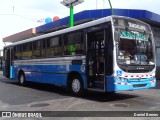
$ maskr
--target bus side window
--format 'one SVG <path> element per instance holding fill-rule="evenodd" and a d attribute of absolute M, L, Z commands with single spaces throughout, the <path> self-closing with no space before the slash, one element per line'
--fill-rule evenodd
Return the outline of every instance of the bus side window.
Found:
<path fill-rule="evenodd" d="M 46 41 L 46 55 L 47 57 L 51 56 L 50 43 L 50 38 L 47 38 Z"/>
<path fill-rule="evenodd" d="M 46 56 L 51 57 L 58 56 L 62 55 L 62 44 L 61 40 L 59 36 L 55 37 L 52 37 L 47 39 L 47 43 Z"/>
<path fill-rule="evenodd" d="M 21 59 L 22 57 L 22 49 L 21 45 L 16 45 L 14 48 L 14 59 L 17 60 Z"/>
<path fill-rule="evenodd" d="M 81 31 L 77 31 L 77 32 L 66 34 L 64 36 L 64 55 L 73 55 L 84 54 L 84 45 L 83 41 L 82 32 Z"/>
<path fill-rule="evenodd" d="M 106 75 L 112 75 L 113 73 L 113 39 L 111 35 L 112 35 L 111 32 L 111 28 L 107 29 L 106 30 Z"/>
<path fill-rule="evenodd" d="M 22 55 L 22 59 L 31 59 L 32 57 L 32 43 L 30 42 L 31 43 L 26 43 L 22 45 L 23 47 Z"/>
<path fill-rule="evenodd" d="M 31 42 L 27 44 L 27 49 L 28 53 L 26 54 L 28 54 L 28 58 L 31 59 L 32 59 L 33 52 L 32 51 L 32 42 Z"/>
<path fill-rule="evenodd" d="M 41 42 L 41 51 L 42 57 L 46 57 L 46 40 L 44 38 Z"/>
<path fill-rule="evenodd" d="M 54 49 L 54 56 L 61 56 L 62 54 L 62 41 L 60 37 L 58 37 L 55 41 L 51 41 L 54 42 L 53 51 Z M 56 44 L 55 45 L 55 43 L 56 43 Z"/>
<path fill-rule="evenodd" d="M 41 41 L 40 40 L 38 41 L 33 42 L 33 58 L 37 58 L 41 57 Z"/>

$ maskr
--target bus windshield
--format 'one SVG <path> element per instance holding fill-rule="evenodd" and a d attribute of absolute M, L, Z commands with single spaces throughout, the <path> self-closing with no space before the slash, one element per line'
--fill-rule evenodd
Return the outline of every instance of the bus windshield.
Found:
<path fill-rule="evenodd" d="M 123 65 L 154 65 L 155 63 L 154 64 L 152 45 L 152 38 L 150 34 L 144 32 L 144 33 L 136 31 L 126 30 L 122 30 L 122 28 L 119 32 L 119 38 L 117 50 L 118 54 L 117 59 L 118 64 Z"/>

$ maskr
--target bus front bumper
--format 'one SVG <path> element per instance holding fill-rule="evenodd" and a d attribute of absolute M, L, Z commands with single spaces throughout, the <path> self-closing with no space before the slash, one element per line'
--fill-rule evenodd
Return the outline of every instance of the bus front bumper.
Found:
<path fill-rule="evenodd" d="M 119 91 L 134 90 L 140 90 L 145 89 L 152 88 L 156 86 L 156 79 L 155 77 L 149 78 L 148 78 L 141 80 L 136 79 L 123 81 L 117 80 L 116 78 L 112 77 L 105 79 L 107 80 L 106 83 L 107 92 Z"/>

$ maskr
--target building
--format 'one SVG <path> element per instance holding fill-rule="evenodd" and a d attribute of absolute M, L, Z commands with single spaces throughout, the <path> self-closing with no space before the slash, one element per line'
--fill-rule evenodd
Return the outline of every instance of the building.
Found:
<path fill-rule="evenodd" d="M 160 72 L 158 74 L 158 72 L 160 69 L 160 15 L 154 13 L 146 10 L 142 10 L 126 9 L 114 9 L 114 14 L 117 15 L 130 17 L 138 19 L 143 21 L 151 25 L 152 28 L 155 41 L 156 48 L 156 52 L 157 70 L 156 76 L 159 80 L 160 76 Z M 27 33 L 27 37 L 26 35 L 25 38 L 37 35 L 42 34 L 48 33 L 53 31 L 69 27 L 69 16 L 54 22 L 53 22 L 40 26 L 36 28 L 36 33 L 33 32 L 33 30 L 30 30 L 30 32 L 28 35 L 28 30 L 22 32 L 21 34 L 23 34 Z M 75 25 L 76 25 L 89 21 L 104 17 L 111 15 L 111 10 L 109 9 L 102 9 L 100 10 L 86 10 L 78 13 L 74 15 Z M 3 42 L 8 42 L 6 41 L 14 42 L 18 40 L 22 40 L 24 36 L 22 38 L 22 35 L 18 34 L 14 34 L 16 35 L 12 35 L 3 39 Z M 13 39 L 14 37 L 14 41 Z"/>

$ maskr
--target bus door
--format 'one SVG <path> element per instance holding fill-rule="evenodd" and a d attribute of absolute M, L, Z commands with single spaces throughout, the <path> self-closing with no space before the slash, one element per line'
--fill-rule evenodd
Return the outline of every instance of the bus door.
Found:
<path fill-rule="evenodd" d="M 10 67 L 12 63 L 12 50 L 13 52 L 12 48 L 5 48 L 4 51 L 4 59 L 5 63 L 4 70 L 4 76 L 8 78 L 10 78 Z"/>
<path fill-rule="evenodd" d="M 98 30 L 100 31 L 95 31 L 87 33 L 87 55 L 86 59 L 87 65 L 87 88 L 103 91 L 105 91 L 105 30 Z"/>

